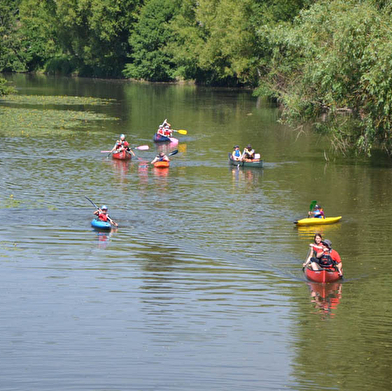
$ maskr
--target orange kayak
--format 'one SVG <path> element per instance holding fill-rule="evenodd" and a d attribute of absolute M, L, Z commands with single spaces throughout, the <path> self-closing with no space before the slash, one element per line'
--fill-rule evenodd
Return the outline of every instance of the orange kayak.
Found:
<path fill-rule="evenodd" d="M 154 167 L 159 168 L 168 168 L 170 166 L 170 162 L 168 161 L 158 161 L 154 163 L 153 162 Z"/>

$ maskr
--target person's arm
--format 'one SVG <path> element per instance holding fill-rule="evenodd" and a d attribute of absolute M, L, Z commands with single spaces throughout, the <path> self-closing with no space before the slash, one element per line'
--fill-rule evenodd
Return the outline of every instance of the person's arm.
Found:
<path fill-rule="evenodd" d="M 118 227 L 118 224 L 108 216 L 107 216 L 109 221 L 111 224 L 112 225 L 116 227 Z"/>
<path fill-rule="evenodd" d="M 150 164 L 154 164 L 158 159 L 156 156 L 153 160 L 153 162 L 152 160 Z"/>

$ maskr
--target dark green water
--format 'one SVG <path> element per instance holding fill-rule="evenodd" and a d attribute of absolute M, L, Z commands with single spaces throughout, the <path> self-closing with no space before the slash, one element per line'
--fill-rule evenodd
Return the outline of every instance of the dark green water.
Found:
<path fill-rule="evenodd" d="M 324 138 L 308 132 L 299 133 L 277 123 L 278 110 L 244 92 L 169 85 L 132 84 L 127 82 L 7 75 L 15 83 L 20 96 L 28 95 L 29 101 L 0 102 L 0 213 L 4 227 L 0 234 L 0 359 L 1 390 L 327 390 L 390 389 L 392 304 L 389 239 L 392 233 L 390 191 L 392 180 L 392 166 L 384 159 L 334 159 Z M 292 221 L 305 215 L 311 200 L 318 200 L 328 216 L 343 215 L 341 223 L 320 229 L 342 256 L 346 281 L 325 287 L 306 282 L 300 269 L 315 228 L 295 228 Z M 250 142 L 265 160 L 264 170 L 230 168 L 226 157 L 236 143 L 243 147 Z M 149 144 L 151 150 L 136 152 L 141 161 L 115 162 L 99 152 L 110 148 L 122 132 L 133 145 Z M 93 210 L 84 195 L 99 204 L 108 204 L 110 214 L 120 225 L 119 231 L 104 235 L 89 228 Z M 156 128 L 166 117 L 175 129 L 188 129 L 188 135 L 178 135 L 179 147 L 156 147 L 151 141 Z M 168 170 L 155 170 L 145 164 L 161 149 L 167 152 L 179 148 Z M 67 96 L 105 99 L 98 104 L 64 102 Z M 65 115 L 76 119 L 88 113 L 89 117 L 68 127 Z M 12 129 L 4 123 L 15 117 Z"/>

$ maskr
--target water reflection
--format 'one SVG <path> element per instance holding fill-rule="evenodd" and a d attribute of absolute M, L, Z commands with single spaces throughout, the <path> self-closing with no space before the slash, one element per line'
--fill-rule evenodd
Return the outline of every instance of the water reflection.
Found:
<path fill-rule="evenodd" d="M 329 284 L 310 283 L 309 281 L 308 285 L 310 289 L 311 293 L 311 302 L 315 304 L 315 309 L 324 317 L 334 317 L 337 308 L 340 302 L 342 295 L 342 282 L 328 283 Z"/>
<path fill-rule="evenodd" d="M 339 231 L 341 231 L 341 223 L 336 223 L 338 224 L 321 225 L 299 226 L 294 226 L 294 229 L 297 229 L 298 233 L 298 235 L 302 238 L 306 238 L 313 239 L 314 235 L 318 233 L 325 237 L 331 234 L 335 234 L 333 235 L 339 234 Z"/>
<path fill-rule="evenodd" d="M 96 234 L 97 235 L 98 247 L 100 249 L 105 249 L 109 244 L 110 240 L 114 233 L 118 231 L 118 229 L 116 228 L 114 228 L 109 231 L 104 231 L 95 229 L 93 230 Z"/>

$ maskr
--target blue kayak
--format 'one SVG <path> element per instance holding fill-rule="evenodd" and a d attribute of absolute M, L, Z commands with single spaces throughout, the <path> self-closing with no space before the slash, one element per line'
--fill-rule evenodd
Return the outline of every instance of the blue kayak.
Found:
<path fill-rule="evenodd" d="M 110 222 L 105 222 L 101 220 L 97 219 L 93 219 L 91 222 L 91 226 L 94 228 L 99 229 L 105 229 L 105 230 L 113 228 Z"/>

